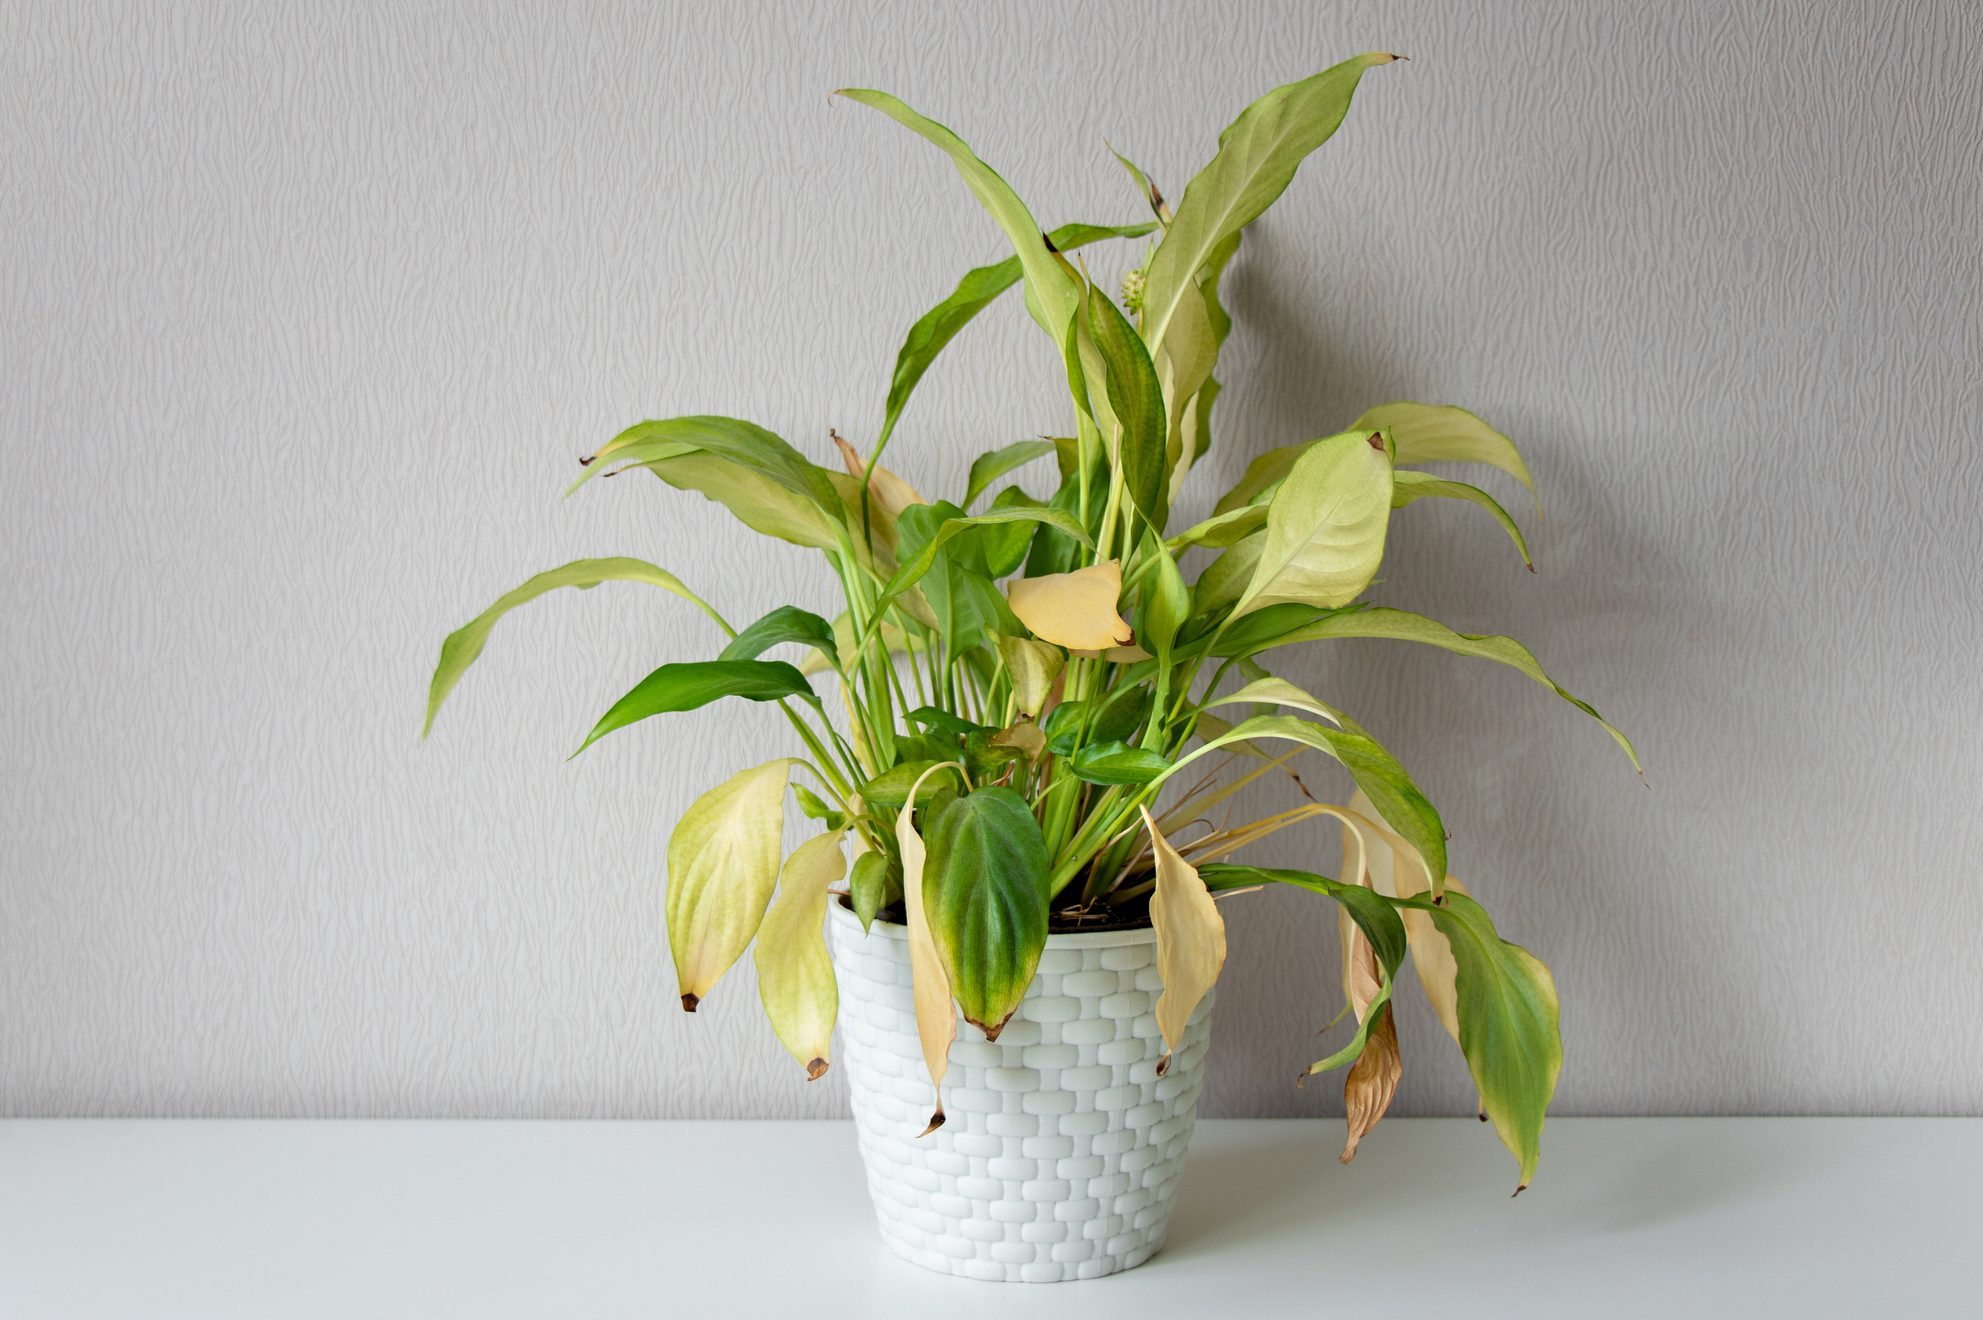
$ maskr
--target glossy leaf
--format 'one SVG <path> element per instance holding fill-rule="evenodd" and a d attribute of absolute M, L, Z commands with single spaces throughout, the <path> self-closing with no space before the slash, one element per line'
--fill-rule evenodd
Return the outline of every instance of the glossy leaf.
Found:
<path fill-rule="evenodd" d="M 839 665 L 838 646 L 833 626 L 816 614 L 790 606 L 782 606 L 772 610 L 741 631 L 717 656 L 720 661 L 754 660 L 776 644 L 795 643 L 812 648 L 827 665 L 837 669 Z"/>
<path fill-rule="evenodd" d="M 966 494 L 961 504 L 967 509 L 1000 478 L 1038 459 L 1057 452 L 1052 440 L 1038 439 L 1017 442 L 979 455 L 971 464 Z"/>
<path fill-rule="evenodd" d="M 1169 488 L 1164 397 L 1147 348 L 1112 301 L 1089 288 L 1085 295 L 1087 326 L 1103 364 L 1107 396 L 1115 427 L 1114 458 L 1120 470 L 1124 493 L 1154 531 L 1161 535 L 1168 516 Z"/>
<path fill-rule="evenodd" d="M 984 787 L 958 798 L 937 818 L 928 835 L 928 850 L 922 885 L 925 909 L 953 994 L 966 1019 L 995 1041 L 1032 981 L 1047 934 L 1049 857 L 1043 835 L 1025 799 L 1008 787 Z"/>
<path fill-rule="evenodd" d="M 665 911 L 668 937 L 684 1009 L 690 1012 L 744 951 L 758 928 L 777 882 L 783 818 L 782 803 L 794 760 L 782 758 L 742 772 L 699 797 L 681 817 L 668 839 Z"/>
<path fill-rule="evenodd" d="M 1397 58 L 1385 53 L 1359 55 L 1307 79 L 1280 87 L 1254 102 L 1222 133 L 1218 153 L 1189 183 L 1148 269 L 1144 298 L 1143 338 L 1152 346 L 1161 346 L 1182 298 L 1197 295 L 1197 274 L 1217 249 L 1261 215 L 1285 190 L 1303 159 L 1331 136 L 1346 114 L 1363 70 Z"/>
<path fill-rule="evenodd" d="M 1638 756 L 1626 736 L 1603 719 L 1595 709 L 1550 679 L 1528 648 L 1506 636 L 1461 634 L 1415 612 L 1375 607 L 1326 617 L 1287 633 L 1278 644 L 1350 638 L 1366 638 L 1408 641 L 1434 646 L 1460 655 L 1491 660 L 1518 670 L 1598 721 L 1639 768 Z"/>
<path fill-rule="evenodd" d="M 921 1048 L 934 1093 L 932 1117 L 920 1136 L 927 1136 L 942 1126 L 945 1120 L 940 1088 L 947 1072 L 949 1049 L 956 1036 L 956 1016 L 948 975 L 938 950 L 925 904 L 926 847 L 914 824 L 913 806 L 928 775 L 943 767 L 930 767 L 914 782 L 906 799 L 908 807 L 899 813 L 895 828 L 902 869 L 905 912 L 911 968 L 913 1006 Z"/>
<path fill-rule="evenodd" d="M 1392 436 L 1399 465 L 1439 461 L 1471 462 L 1492 466 L 1515 478 L 1534 494 L 1534 481 L 1513 442 L 1467 410 L 1453 406 L 1398 402 L 1371 408 L 1358 419 L 1353 428 L 1383 429 Z"/>
<path fill-rule="evenodd" d="M 1119 562 L 1112 560 L 1067 573 L 1016 579 L 1008 587 L 1008 599 L 1015 615 L 1040 639 L 1073 650 L 1098 651 L 1132 642 L 1135 638 L 1127 622 L 1119 615 L 1117 602 L 1121 592 L 1121 570 Z"/>
<path fill-rule="evenodd" d="M 1487 510 L 1513 542 L 1529 571 L 1534 572 L 1534 565 L 1525 539 L 1518 526 L 1502 506 L 1488 493 L 1471 485 L 1410 470 L 1397 470 L 1393 475 L 1392 508 L 1403 508 L 1419 499 L 1431 497 L 1467 501 Z"/>
<path fill-rule="evenodd" d="M 1160 753 L 1149 749 L 1131 746 L 1124 741 L 1082 745 L 1072 758 L 1071 769 L 1076 777 L 1087 782 L 1108 785 L 1132 785 L 1150 783 L 1171 768 L 1172 762 Z"/>
<path fill-rule="evenodd" d="M 763 1009 L 782 1044 L 806 1068 L 808 1080 L 816 1080 L 829 1069 L 831 1035 L 837 1015 L 837 986 L 824 932 L 830 886 L 838 882 L 846 870 L 840 831 L 815 837 L 798 847 L 785 861 L 775 898 L 760 925 L 754 948 L 754 961 Z"/>
<path fill-rule="evenodd" d="M 1163 1076 L 1197 1006 L 1216 983 L 1228 953 L 1223 918 L 1198 872 L 1163 837 L 1147 808 L 1140 809 L 1152 845 L 1155 867 L 1155 882 L 1149 905 L 1157 946 L 1157 960 L 1162 989 L 1155 1011 L 1166 1050 L 1156 1069 Z"/>
<path fill-rule="evenodd" d="M 1063 702 L 1051 711 L 1045 725 L 1048 749 L 1058 756 L 1072 756 L 1084 739 L 1092 743 L 1127 742 L 1147 721 L 1154 695 L 1146 685 L 1124 685 L 1094 699 Z"/>
<path fill-rule="evenodd" d="M 492 606 L 445 638 L 431 681 L 422 738 L 430 732 L 436 714 L 464 673 L 479 657 L 494 626 L 506 613 L 551 591 L 567 587 L 584 590 L 608 581 L 642 582 L 659 587 L 695 604 L 728 634 L 731 630 L 718 613 L 672 574 L 648 562 L 630 558 L 582 559 L 539 574 L 499 598 Z"/>
<path fill-rule="evenodd" d="M 574 756 L 609 733 L 655 715 L 693 710 L 726 696 L 761 702 L 797 696 L 818 704 L 810 686 L 796 668 L 784 662 L 753 660 L 721 660 L 664 665 L 652 672 L 610 708 L 589 733 Z"/>
<path fill-rule="evenodd" d="M 1372 433 L 1348 432 L 1316 442 L 1297 460 L 1271 501 L 1258 566 L 1233 612 L 1234 618 L 1275 603 L 1298 603 L 1327 608 L 1348 605 L 1365 589 L 1381 563 L 1389 520 L 1393 466 L 1380 438 Z"/>

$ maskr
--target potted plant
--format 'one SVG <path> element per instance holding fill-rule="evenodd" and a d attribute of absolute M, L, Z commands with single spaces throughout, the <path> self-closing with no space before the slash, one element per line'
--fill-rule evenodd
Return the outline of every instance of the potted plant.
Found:
<path fill-rule="evenodd" d="M 556 588 L 646 582 L 694 604 L 724 637 L 711 659 L 660 665 L 603 714 L 579 750 L 632 723 L 730 698 L 777 703 L 796 734 L 793 752 L 743 770 L 694 801 L 668 839 L 666 921 L 683 1007 L 691 1012 L 750 946 L 769 1023 L 811 1079 L 826 1072 L 837 1017 L 861 1145 L 885 1238 L 901 1255 L 949 1272 L 999 1279 L 1085 1278 L 1136 1265 L 1160 1247 L 1195 1113 L 1214 984 L 1227 956 L 1218 896 L 1273 884 L 1312 890 L 1339 906 L 1349 1041 L 1305 1072 L 1347 1067 L 1348 1158 L 1388 1105 L 1401 1071 L 1389 1000 L 1408 955 L 1527 1185 L 1560 1063 L 1556 994 L 1544 964 L 1501 937 L 1448 868 L 1442 818 L 1394 757 L 1349 716 L 1268 670 L 1284 647 L 1361 638 L 1406 640 L 1513 666 L 1595 717 L 1511 638 L 1467 634 L 1366 600 L 1393 512 L 1423 498 L 1468 500 L 1494 517 L 1527 562 L 1523 533 L 1492 495 L 1419 466 L 1435 460 L 1487 464 L 1533 488 L 1513 443 L 1471 414 L 1450 406 L 1386 403 L 1334 431 L 1260 453 L 1207 519 L 1173 531 L 1172 504 L 1211 440 L 1219 351 L 1229 327 L 1219 283 L 1244 234 L 1342 120 L 1362 73 L 1395 57 L 1369 53 L 1267 94 L 1240 115 L 1174 207 L 1125 159 L 1155 217 L 1137 224 L 1041 227 L 1013 191 L 954 134 L 881 91 L 844 90 L 941 148 L 1011 243 L 1012 256 L 975 270 L 910 330 L 897 358 L 880 429 L 866 457 L 833 433 L 844 471 L 817 464 L 760 426 L 718 415 L 641 422 L 590 455 L 580 480 L 637 469 L 722 504 L 756 532 L 821 552 L 846 595 L 835 620 L 785 605 L 740 628 L 665 569 L 638 559 L 581 560 L 530 579 L 445 640 L 429 694 L 427 725 L 505 612 Z M 920 377 L 971 318 L 1016 283 L 1072 395 L 1065 436 L 1015 442 L 977 457 L 959 500 L 927 499 L 879 462 Z M 1336 877 L 1230 861 L 1244 846 L 1292 826 L 1328 820 L 1340 827 L 1344 862 Z M 1118 305 L 1073 254 L 1100 239 L 1152 238 Z M 1302 794 L 1299 806 L 1243 823 L 1205 823 L 1247 785 L 1282 775 Z M 1314 800 L 1289 763 L 1311 750 L 1339 762 L 1356 791 L 1341 804 Z M 821 831 L 780 859 L 786 797 Z M 1007 479 L 1051 458 L 1057 477 L 1043 497 Z"/>

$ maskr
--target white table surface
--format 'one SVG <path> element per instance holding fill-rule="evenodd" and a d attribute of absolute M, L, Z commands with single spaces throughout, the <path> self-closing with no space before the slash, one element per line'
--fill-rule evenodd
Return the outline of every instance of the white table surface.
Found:
<path fill-rule="evenodd" d="M 1219 1317 L 1253 1315 L 1611 1317 L 1983 1316 L 1976 1236 L 1983 1227 L 1983 1119 L 1554 1119 L 1536 1186 L 1512 1201 L 1513 1163 L 1475 1120 L 1392 1120 L 1381 1125 L 1349 1168 L 1336 1164 L 1340 1126 L 1314 1121 L 1201 1122 L 1166 1249 L 1145 1267 L 1100 1281 L 1034 1286 L 955 1281 L 894 1260 L 877 1241 L 848 1123 L 201 1122 L 19 1121 L 0 1123 L 0 1317 L 105 1317 L 651 1316 L 706 1320 L 777 1315 L 887 1317 L 1063 1316 Z"/>

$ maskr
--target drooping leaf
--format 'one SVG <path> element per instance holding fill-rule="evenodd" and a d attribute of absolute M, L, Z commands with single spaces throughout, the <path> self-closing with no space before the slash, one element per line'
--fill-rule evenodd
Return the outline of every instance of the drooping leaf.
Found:
<path fill-rule="evenodd" d="M 855 860 L 850 878 L 849 888 L 854 910 L 865 932 L 869 930 L 876 916 L 889 900 L 891 881 L 899 888 L 900 878 L 890 857 L 879 850 L 861 853 Z"/>
<path fill-rule="evenodd" d="M 1352 1063 L 1345 1080 L 1345 1113 L 1348 1136 L 1338 1161 L 1350 1164 L 1362 1139 L 1377 1125 L 1394 1097 L 1403 1071 L 1392 1005 L 1388 1001 L 1366 1012 L 1374 1018 L 1375 1025 L 1368 1031 L 1366 1045 Z M 1367 968 L 1358 984 L 1375 984 L 1375 959 L 1367 944 L 1359 944 L 1358 965 Z"/>
<path fill-rule="evenodd" d="M 753 660 L 721 660 L 662 665 L 642 680 L 603 715 L 573 755 L 577 755 L 605 735 L 651 716 L 693 710 L 725 696 L 760 702 L 797 696 L 818 704 L 810 686 L 796 668 L 784 662 Z"/>
<path fill-rule="evenodd" d="M 1043 835 L 1025 799 L 1009 788 L 992 786 L 961 796 L 938 817 L 929 833 L 927 861 L 923 879 L 924 906 L 953 993 L 967 1021 L 995 1040 L 1031 983 L 1047 934 L 1049 858 Z"/>
<path fill-rule="evenodd" d="M 1268 494 L 1284 480 L 1296 461 L 1316 442 L 1311 440 L 1267 450 L 1251 460 L 1239 479 L 1214 505 L 1214 516 L 1228 514 L 1265 501 L 1262 497 Z"/>
<path fill-rule="evenodd" d="M 931 767 L 913 784 L 895 826 L 902 871 L 905 911 L 911 967 L 913 1004 L 919 1038 L 934 1094 L 932 1117 L 920 1136 L 926 1136 L 940 1128 L 945 1120 L 940 1087 L 947 1072 L 949 1049 L 956 1036 L 956 1015 L 947 973 L 935 941 L 925 904 L 924 886 L 927 851 L 913 821 L 913 807 L 925 777 L 940 767 Z"/>
<path fill-rule="evenodd" d="M 1011 748 L 1023 755 L 1027 760 L 1037 760 L 1045 751 L 1045 735 L 1040 726 L 1027 716 L 1023 715 L 1011 725 L 993 735 L 991 741 L 994 746 Z"/>
<path fill-rule="evenodd" d="M 1422 989 L 1449 1036 L 1458 1044 L 1456 970 L 1450 946 L 1424 910 L 1409 907 L 1400 909 L 1406 932 L 1411 961 Z M 1408 899 L 1428 890 L 1423 873 L 1413 861 L 1400 865 L 1396 850 L 1373 832 L 1360 849 L 1366 885 L 1381 895 Z M 1360 789 L 1348 803 L 1351 812 L 1376 818 L 1377 811 Z M 1351 855 L 1353 835 L 1344 831 L 1345 876 L 1353 874 Z M 1471 893 L 1456 877 L 1448 875 L 1445 888 L 1465 894 Z"/>
<path fill-rule="evenodd" d="M 1263 504 L 1241 506 L 1197 523 L 1166 542 L 1176 552 L 1193 545 L 1220 548 L 1228 547 L 1260 530 L 1266 523 L 1267 507 Z"/>
<path fill-rule="evenodd" d="M 1148 270 L 1144 297 L 1143 338 L 1154 347 L 1161 347 L 1181 300 L 1197 293 L 1196 277 L 1217 248 L 1260 216 L 1285 190 L 1303 159 L 1332 135 L 1348 111 L 1353 92 L 1364 70 L 1396 59 L 1387 53 L 1359 55 L 1307 79 L 1280 87 L 1254 102 L 1222 133 L 1218 153 L 1189 183 Z"/>
<path fill-rule="evenodd" d="M 1223 918 L 1198 872 L 1164 839 L 1147 808 L 1140 808 L 1151 841 L 1155 863 L 1155 884 L 1150 900 L 1150 914 L 1157 942 L 1157 960 L 1162 989 L 1155 1011 L 1166 1049 L 1156 1069 L 1163 1076 L 1198 1004 L 1217 981 L 1227 954 Z"/>
<path fill-rule="evenodd" d="M 638 423 L 616 436 L 587 461 L 594 473 L 611 464 L 642 464 L 658 457 L 672 463 L 686 446 L 764 476 L 775 485 L 802 498 L 830 517 L 839 518 L 840 501 L 826 470 L 814 465 L 776 434 L 745 420 L 713 415 L 698 415 Z"/>
<path fill-rule="evenodd" d="M 1065 664 L 1065 652 L 1058 647 L 1031 639 L 1001 636 L 998 645 L 1007 667 L 1015 703 L 1021 712 L 1036 719 L 1050 696 Z"/>
<path fill-rule="evenodd" d="M 672 487 L 696 492 L 728 509 L 740 521 L 759 534 L 808 548 L 836 551 L 847 533 L 840 509 L 823 507 L 807 496 L 795 493 L 765 473 L 717 454 L 695 451 L 671 458 L 655 459 L 633 465 L 648 470 Z"/>
<path fill-rule="evenodd" d="M 1256 679 L 1231 693 L 1203 703 L 1205 709 L 1234 704 L 1263 705 L 1277 705 L 1303 710 L 1320 716 L 1341 728 L 1347 720 L 1341 711 L 1286 680 L 1270 675 Z"/>
<path fill-rule="evenodd" d="M 582 559 L 536 575 L 501 597 L 484 612 L 446 637 L 432 678 L 422 736 L 426 738 L 439 709 L 465 672 L 477 660 L 494 626 L 506 613 L 551 591 L 565 587 L 585 590 L 607 581 L 641 582 L 659 587 L 693 603 L 719 625 L 727 635 L 733 631 L 715 610 L 667 571 L 645 561 L 629 558 Z"/>
<path fill-rule="evenodd" d="M 1506 636 L 1461 634 L 1417 613 L 1381 607 L 1374 607 L 1325 617 L 1285 634 L 1277 644 L 1349 638 L 1371 638 L 1414 642 L 1434 646 L 1460 655 L 1492 660 L 1520 671 L 1599 722 L 1638 768 L 1638 756 L 1626 736 L 1603 719 L 1595 709 L 1550 679 L 1528 648 Z"/>
<path fill-rule="evenodd" d="M 1315 443 L 1297 460 L 1271 501 L 1259 564 L 1233 612 L 1234 618 L 1275 603 L 1298 603 L 1327 608 L 1348 605 L 1364 590 L 1381 564 L 1389 518 L 1392 489 L 1392 463 L 1379 434 L 1348 432 Z"/>
<path fill-rule="evenodd" d="M 880 439 L 885 445 L 917 384 L 943 349 L 974 317 L 1022 277 L 1021 263 L 1016 256 L 968 271 L 953 292 L 912 326 L 897 356 L 886 405 Z M 1065 253 L 1103 239 L 1141 236 L 1154 227 L 1146 223 L 1117 226 L 1069 224 L 1052 231 L 1048 237 L 1056 249 Z M 967 508 L 982 491 L 975 463 L 971 477 L 973 492 L 963 502 Z M 997 475 L 986 479 L 985 486 Z"/>
<path fill-rule="evenodd" d="M 966 510 L 996 481 L 1018 468 L 1057 451 L 1053 441 L 1045 439 L 1018 441 L 980 455 L 973 461 L 970 469 L 966 495 L 961 503 Z"/>
<path fill-rule="evenodd" d="M 812 648 L 827 665 L 837 670 L 840 665 L 837 642 L 833 626 L 816 614 L 791 606 L 780 606 L 770 611 L 740 632 L 717 656 L 720 661 L 755 660 L 774 645 L 794 643 Z"/>
<path fill-rule="evenodd" d="M 1512 441 L 1467 410 L 1453 406 L 1398 402 L 1371 408 L 1355 423 L 1355 427 L 1388 431 L 1395 445 L 1397 464 L 1415 464 L 1437 461 L 1473 462 L 1495 467 L 1520 481 L 1533 495 L 1535 488 L 1531 475 Z"/>
<path fill-rule="evenodd" d="M 1099 651 L 1134 641 L 1134 634 L 1118 611 L 1117 601 L 1121 593 L 1121 563 L 1111 560 L 1072 572 L 1012 580 L 1007 593 L 1013 612 L 1040 639 L 1073 650 Z"/>
<path fill-rule="evenodd" d="M 671 831 L 667 852 L 668 882 L 665 905 L 669 941 L 684 1009 L 691 1012 L 748 946 L 763 917 L 777 881 L 782 827 L 782 801 L 794 761 L 787 757 L 744 771 L 696 799 Z"/>
<path fill-rule="evenodd" d="M 1534 565 L 1524 537 L 1516 523 L 1503 507 L 1486 492 L 1469 484 L 1449 480 L 1412 470 L 1394 471 L 1393 508 L 1403 508 L 1419 499 L 1429 497 L 1462 500 L 1473 503 L 1488 511 L 1511 539 L 1530 571 L 1534 572 Z"/>
<path fill-rule="evenodd" d="M 1149 783 L 1167 771 L 1173 763 L 1159 752 L 1116 741 L 1082 745 L 1072 758 L 1071 769 L 1076 777 L 1086 782 L 1109 785 L 1131 785 Z"/>
<path fill-rule="evenodd" d="M 867 89 L 842 89 L 835 94 L 879 110 L 932 143 L 948 156 L 970 190 L 1007 236 L 1022 269 L 1029 312 L 1059 347 L 1079 299 L 1078 282 L 1055 260 L 1038 223 L 1010 186 L 950 129 L 923 116 L 888 93 Z"/>
<path fill-rule="evenodd" d="M 1167 520 L 1169 503 L 1169 469 L 1166 453 L 1165 405 L 1158 377 L 1145 345 L 1113 302 L 1089 288 L 1084 292 L 1087 327 L 1102 361 L 1108 401 L 1115 423 L 1115 459 L 1121 469 L 1124 492 L 1149 525 L 1160 537 Z"/>
<path fill-rule="evenodd" d="M 839 831 L 815 837 L 796 848 L 784 864 L 777 893 L 758 930 L 753 954 L 762 1004 L 773 1029 L 789 1052 L 806 1068 L 808 1080 L 817 1080 L 829 1068 L 830 1039 L 837 1014 L 837 986 L 823 931 L 830 886 L 840 880 L 846 868 Z"/>
<path fill-rule="evenodd" d="M 871 496 L 885 511 L 898 516 L 907 507 L 930 502 L 907 481 L 886 467 L 875 465 L 870 475 L 866 462 L 852 444 L 833 431 L 830 436 L 850 476 L 869 482 Z"/>

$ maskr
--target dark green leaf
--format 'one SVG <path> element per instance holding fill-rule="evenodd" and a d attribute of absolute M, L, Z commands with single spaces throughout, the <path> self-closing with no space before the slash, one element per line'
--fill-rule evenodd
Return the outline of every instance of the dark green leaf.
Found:
<path fill-rule="evenodd" d="M 610 708 L 580 745 L 579 752 L 609 733 L 654 715 L 693 710 L 720 698 L 733 696 L 760 702 L 798 696 L 817 704 L 817 699 L 803 675 L 788 663 L 772 661 L 718 661 L 667 664 L 652 672 Z"/>
<path fill-rule="evenodd" d="M 980 725 L 938 707 L 925 705 L 908 712 L 904 717 L 906 721 L 927 729 L 937 730 L 961 737 L 980 731 L 990 731 L 988 726 Z"/>
<path fill-rule="evenodd" d="M 940 762 L 932 760 L 916 760 L 902 763 L 870 780 L 859 788 L 859 795 L 866 806 L 899 809 L 906 804 L 910 793 L 921 774 Z M 932 791 L 941 781 L 934 776 L 925 791 Z M 955 776 L 958 772 L 952 766 L 941 773 L 946 776 Z"/>
<path fill-rule="evenodd" d="M 928 830 L 923 885 L 924 907 L 953 991 L 966 1019 L 995 1038 L 1024 995 L 1034 975 L 1046 937 L 1050 859 L 1042 833 L 1025 800 L 1010 789 L 989 786 L 957 799 Z"/>
<path fill-rule="evenodd" d="M 1167 420 L 1161 387 L 1146 346 L 1113 302 L 1090 287 L 1085 293 L 1087 326 L 1104 364 L 1108 402 L 1117 426 L 1117 456 L 1126 493 L 1152 529 L 1161 535 L 1168 516 Z"/>
<path fill-rule="evenodd" d="M 888 855 L 880 852 L 866 852 L 855 858 L 850 878 L 850 894 L 855 912 L 866 932 L 882 908 L 899 895 L 901 882 L 899 864 Z"/>
<path fill-rule="evenodd" d="M 962 503 L 967 510 L 982 493 L 1003 476 L 1039 458 L 1057 452 L 1053 440 L 1037 439 L 1017 442 L 979 455 L 971 465 L 966 495 Z"/>
<path fill-rule="evenodd" d="M 796 643 L 812 647 L 834 670 L 839 668 L 838 648 L 832 625 L 818 615 L 790 606 L 781 606 L 769 612 L 743 630 L 718 656 L 719 660 L 756 660 L 765 650 L 782 643 Z"/>
<path fill-rule="evenodd" d="M 1124 742 L 1134 736 L 1147 719 L 1153 698 L 1151 689 L 1140 685 L 1119 687 L 1104 699 L 1097 713 L 1090 719 L 1091 702 L 1087 701 L 1062 702 L 1050 712 L 1044 726 L 1049 751 L 1058 756 L 1071 756 L 1082 742 L 1086 723 L 1085 740 L 1093 743 Z"/>
<path fill-rule="evenodd" d="M 1131 785 L 1149 783 L 1171 768 L 1171 761 L 1160 753 L 1118 741 L 1085 745 L 1074 754 L 1071 765 L 1074 776 L 1087 782 L 1110 785 Z"/>

